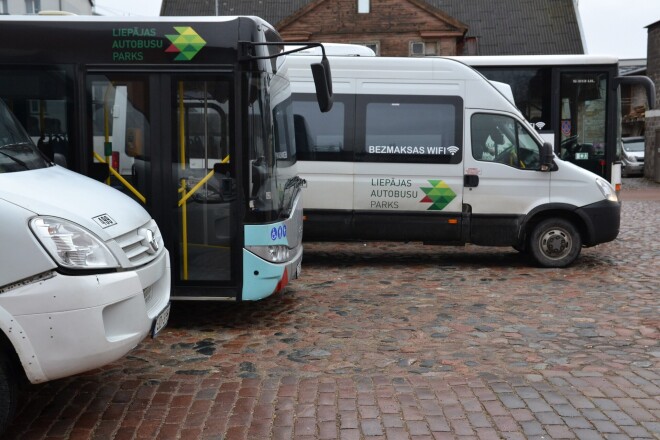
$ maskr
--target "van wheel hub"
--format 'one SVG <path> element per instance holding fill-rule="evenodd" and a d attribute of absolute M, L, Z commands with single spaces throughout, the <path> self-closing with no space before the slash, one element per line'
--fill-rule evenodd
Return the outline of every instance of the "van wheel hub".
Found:
<path fill-rule="evenodd" d="M 541 247 L 546 255 L 551 258 L 560 258 L 566 255 L 570 251 L 571 245 L 571 238 L 565 231 L 555 229 L 547 231 L 542 237 L 541 242 Z"/>

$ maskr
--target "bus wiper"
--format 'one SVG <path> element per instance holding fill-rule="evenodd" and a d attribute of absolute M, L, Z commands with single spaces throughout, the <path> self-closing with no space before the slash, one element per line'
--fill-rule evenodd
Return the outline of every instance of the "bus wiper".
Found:
<path fill-rule="evenodd" d="M 298 176 L 294 176 L 290 178 L 289 178 L 285 184 L 284 189 L 296 188 L 305 187 L 307 183 L 305 179 L 303 179 Z"/>
<path fill-rule="evenodd" d="M 25 168 L 23 169 L 29 170 L 29 166 L 26 163 L 19 159 L 1 150 L 5 146 L 1 147 L 0 148 L 0 154 L 1 154 L 7 157 L 16 163 Z"/>
<path fill-rule="evenodd" d="M 287 180 L 284 186 L 285 194 L 285 200 L 282 211 L 280 215 L 281 218 L 288 218 L 290 215 L 293 207 L 293 203 L 298 192 L 302 188 L 306 187 L 306 180 L 297 176 L 293 176 Z M 292 189 L 294 191 L 286 191 Z"/>

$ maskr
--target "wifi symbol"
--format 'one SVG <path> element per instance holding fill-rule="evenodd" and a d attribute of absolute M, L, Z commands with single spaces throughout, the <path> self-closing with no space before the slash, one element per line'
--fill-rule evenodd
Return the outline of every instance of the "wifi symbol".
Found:
<path fill-rule="evenodd" d="M 545 125 L 546 125 L 544 122 L 540 121 L 533 124 L 540 130 L 542 130 Z"/>
<path fill-rule="evenodd" d="M 451 147 L 447 147 L 447 149 L 452 156 L 458 152 L 459 151 L 459 147 L 455 146 L 449 146 Z"/>

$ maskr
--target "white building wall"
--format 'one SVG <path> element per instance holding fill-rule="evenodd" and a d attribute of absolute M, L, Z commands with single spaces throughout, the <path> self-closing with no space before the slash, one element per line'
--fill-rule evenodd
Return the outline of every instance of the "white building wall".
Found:
<path fill-rule="evenodd" d="M 92 15 L 93 9 L 93 2 L 89 0 L 0 0 L 0 13 L 15 15 L 22 15 L 30 13 L 37 13 L 40 11 L 61 11 L 68 12 L 79 15 Z"/>

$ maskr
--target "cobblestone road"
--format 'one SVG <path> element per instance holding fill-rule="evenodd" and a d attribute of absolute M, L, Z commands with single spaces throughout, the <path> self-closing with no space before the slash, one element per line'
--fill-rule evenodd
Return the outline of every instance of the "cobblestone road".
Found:
<path fill-rule="evenodd" d="M 201 304 L 175 303 L 169 326 L 158 339 L 145 341 L 126 358 L 100 370 L 31 388 L 6 438 L 17 439 L 391 439 L 481 439 L 566 438 L 595 439 L 660 438 L 660 185 L 637 179 L 626 179 L 621 233 L 615 242 L 584 250 L 576 265 L 562 270 L 533 268 L 514 250 L 472 247 L 438 247 L 395 243 L 307 244 L 302 277 L 279 295 L 254 304 Z"/>

